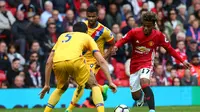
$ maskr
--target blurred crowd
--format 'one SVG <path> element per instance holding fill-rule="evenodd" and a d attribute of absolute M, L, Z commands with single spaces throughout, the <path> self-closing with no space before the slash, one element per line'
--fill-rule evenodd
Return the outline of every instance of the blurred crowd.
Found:
<path fill-rule="evenodd" d="M 150 82 L 151 86 L 196 86 L 200 85 L 200 51 L 200 29 L 199 25 L 200 21 L 200 0 L 0 0 L 0 88 L 38 88 L 43 86 L 44 82 L 45 63 L 50 52 L 60 34 L 64 32 L 69 32 L 73 31 L 73 24 L 80 21 L 85 21 L 87 18 L 86 12 L 87 8 L 90 4 L 95 4 L 98 9 L 98 21 L 107 27 L 113 32 L 116 41 L 123 37 L 130 29 L 142 26 L 141 15 L 148 11 L 152 11 L 157 14 L 157 21 L 156 28 L 165 34 L 172 46 L 184 60 L 189 62 L 193 65 L 191 69 L 185 69 L 180 62 L 169 55 L 164 48 L 161 47 L 157 49 L 154 61 L 154 65 L 155 65 Z M 119 86 L 128 87 L 129 85 L 129 70 L 131 50 L 131 46 L 127 44 L 118 49 L 117 54 L 106 61 L 109 63 L 109 67 L 114 83 Z M 100 70 L 96 76 L 97 80 L 99 84 L 106 84 L 106 78 L 101 70 Z M 55 86 L 56 82 L 54 75 L 51 75 L 51 86 Z M 69 87 L 74 87 L 77 85 L 71 79 Z"/>

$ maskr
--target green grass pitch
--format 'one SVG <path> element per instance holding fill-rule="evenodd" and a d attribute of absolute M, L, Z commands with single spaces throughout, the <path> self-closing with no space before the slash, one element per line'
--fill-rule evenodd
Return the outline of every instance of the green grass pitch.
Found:
<path fill-rule="evenodd" d="M 200 106 L 176 106 L 178 107 L 174 106 L 171 106 L 167 107 L 156 107 L 156 112 L 200 112 Z M 43 110 L 43 108 L 38 108 L 34 109 L 0 109 L 0 112 L 42 112 Z M 148 107 L 133 107 L 135 108 L 131 108 L 130 112 L 148 112 Z M 78 108 L 77 108 L 72 111 L 74 112 L 97 112 L 96 109 L 79 108 Z M 59 109 L 54 109 L 53 112 L 63 112 L 66 110 L 63 108 Z M 107 108 L 106 107 L 105 112 L 114 112 L 114 108 Z"/>

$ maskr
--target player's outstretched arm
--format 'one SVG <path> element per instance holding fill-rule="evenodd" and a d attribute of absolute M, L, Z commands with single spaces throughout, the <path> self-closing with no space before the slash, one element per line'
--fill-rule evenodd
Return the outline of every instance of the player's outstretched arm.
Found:
<path fill-rule="evenodd" d="M 49 82 L 50 84 L 50 79 L 51 73 L 53 62 L 54 51 L 53 50 L 50 54 L 46 63 L 45 72 L 45 85 L 40 93 L 40 98 L 42 99 L 45 95 L 47 91 L 48 94 L 50 89 L 50 85 Z"/>
<path fill-rule="evenodd" d="M 185 68 L 190 69 L 191 68 L 191 64 L 183 60 L 180 56 L 181 55 L 177 55 L 179 54 L 174 50 L 176 49 L 173 49 L 171 45 L 167 39 L 164 34 L 160 33 L 160 34 L 159 38 L 160 36 L 159 41 L 159 45 L 165 48 L 171 56 L 172 56 L 176 59 L 180 61 L 184 66 Z"/>
<path fill-rule="evenodd" d="M 94 56 L 98 62 L 101 68 L 105 74 L 107 79 L 109 83 L 109 85 L 113 92 L 116 92 L 117 91 L 117 87 L 116 86 L 112 81 L 109 71 L 108 66 L 106 61 L 103 57 L 100 52 L 94 52 Z"/>

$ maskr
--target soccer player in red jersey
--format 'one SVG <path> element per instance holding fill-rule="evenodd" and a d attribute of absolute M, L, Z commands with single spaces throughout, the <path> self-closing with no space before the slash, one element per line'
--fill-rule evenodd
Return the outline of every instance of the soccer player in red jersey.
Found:
<path fill-rule="evenodd" d="M 121 39 L 117 42 L 113 48 L 112 53 L 115 53 L 119 47 L 120 47 L 126 43 L 131 43 L 133 48 L 130 66 L 130 73 L 131 73 L 129 81 L 130 83 L 130 87 L 132 94 L 132 98 L 137 102 L 137 106 L 142 106 L 144 102 L 144 96 L 145 96 L 147 103 L 149 107 L 149 112 L 155 112 L 155 108 L 154 97 L 153 93 L 150 87 L 149 88 L 150 80 L 150 76 L 152 71 L 156 49 L 157 47 L 161 46 L 165 48 L 168 52 L 171 55 L 176 59 L 180 61 L 186 68 L 190 68 L 191 65 L 187 62 L 184 61 L 176 52 L 171 46 L 164 34 L 163 34 L 159 31 L 155 29 L 156 17 L 156 15 L 152 12 L 148 12 L 142 15 L 142 21 L 143 25 L 141 27 L 132 29 Z"/>

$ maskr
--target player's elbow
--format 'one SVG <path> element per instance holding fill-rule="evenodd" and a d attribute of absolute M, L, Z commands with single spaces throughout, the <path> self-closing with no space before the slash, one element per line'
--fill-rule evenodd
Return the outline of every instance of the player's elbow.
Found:
<path fill-rule="evenodd" d="M 94 56 L 98 62 L 100 66 L 104 64 L 106 64 L 106 60 L 104 59 L 100 52 L 96 52 L 95 51 Z"/>
<path fill-rule="evenodd" d="M 46 67 L 51 67 L 53 63 L 53 61 L 52 60 L 48 60 L 46 63 Z"/>
<path fill-rule="evenodd" d="M 103 59 L 99 59 L 101 60 L 98 60 L 98 63 L 101 65 L 105 65 L 106 63 L 107 62 Z"/>

